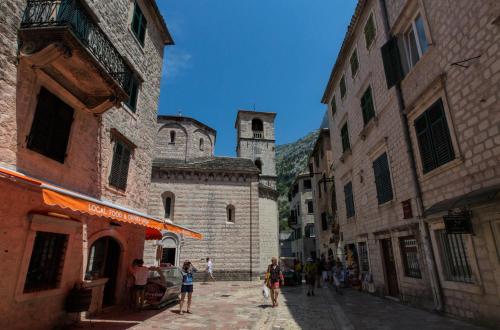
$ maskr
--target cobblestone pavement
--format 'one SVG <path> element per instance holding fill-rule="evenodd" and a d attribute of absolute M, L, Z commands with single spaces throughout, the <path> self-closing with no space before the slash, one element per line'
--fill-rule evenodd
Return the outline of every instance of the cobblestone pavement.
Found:
<path fill-rule="evenodd" d="M 178 304 L 161 310 L 148 310 L 139 312 L 121 311 L 116 310 L 107 312 L 95 319 L 83 322 L 76 328 L 101 329 L 257 329 L 267 330 L 288 329 L 339 329 L 357 330 L 366 329 L 383 330 L 428 329 L 451 330 L 480 329 L 469 324 L 410 307 L 388 300 L 350 290 L 346 290 L 342 296 L 335 294 L 331 289 L 317 289 L 315 297 L 306 297 L 306 287 L 284 288 L 279 298 L 280 304 L 277 308 L 271 308 L 260 293 L 261 282 L 217 282 L 206 285 L 196 284 L 192 309 L 193 314 L 178 315 Z"/>

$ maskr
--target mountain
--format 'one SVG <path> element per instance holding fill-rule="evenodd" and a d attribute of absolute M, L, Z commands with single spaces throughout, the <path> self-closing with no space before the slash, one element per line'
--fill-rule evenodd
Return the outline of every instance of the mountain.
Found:
<path fill-rule="evenodd" d="M 312 132 L 295 142 L 277 146 L 276 152 L 277 172 L 278 177 L 277 182 L 277 189 L 280 195 L 278 201 L 279 205 L 280 225 L 280 230 L 288 229 L 287 222 L 289 211 L 288 192 L 293 180 L 298 173 L 306 169 L 308 158 L 313 148 L 318 136 L 318 130 Z"/>

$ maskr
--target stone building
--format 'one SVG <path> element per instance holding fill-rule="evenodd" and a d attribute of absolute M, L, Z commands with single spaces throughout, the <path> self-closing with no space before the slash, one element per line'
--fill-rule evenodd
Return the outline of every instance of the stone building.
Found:
<path fill-rule="evenodd" d="M 420 0 L 379 1 L 361 0 L 357 6 L 322 100 L 330 110 L 330 123 L 331 137 L 336 182 L 340 229 L 347 249 L 360 268 L 366 267 L 373 275 L 374 284 L 378 291 L 404 301 L 439 310 L 452 315 L 498 325 L 500 273 L 498 235 L 498 201 L 500 133 L 498 128 L 500 64 L 500 7 L 497 1 L 484 0 L 472 2 L 464 0 L 451 2 Z"/>
<path fill-rule="evenodd" d="M 278 256 L 278 219 L 275 164 L 274 113 L 239 111 L 236 121 L 237 135 L 237 158 L 214 156 L 216 131 L 194 119 L 180 116 L 159 116 L 157 122 L 156 157 L 153 163 L 153 170 L 149 208 L 150 213 L 176 224 L 190 226 L 204 235 L 203 241 L 197 241 L 167 232 L 161 240 L 147 243 L 146 254 L 151 263 L 170 263 L 178 266 L 183 260 L 189 259 L 199 268 L 204 269 L 205 258 L 210 257 L 213 262 L 216 279 L 248 279 L 256 277 L 264 271 L 272 256 Z"/>
<path fill-rule="evenodd" d="M 342 258 L 343 254 L 338 252 L 339 242 L 339 229 L 336 209 L 336 199 L 333 172 L 331 168 L 332 160 L 332 155 L 330 139 L 330 133 L 328 128 L 321 128 L 313 149 L 310 155 L 308 163 L 309 174 L 311 179 L 313 190 L 312 194 L 314 207 L 314 218 L 316 246 L 316 256 L 324 255 L 327 257 L 331 256 L 335 259 L 338 257 Z"/>
<path fill-rule="evenodd" d="M 0 290 L 0 329 L 51 328 L 66 321 L 65 300 L 70 290 L 77 284 L 92 288 L 91 312 L 98 312 L 101 307 L 125 303 L 129 297 L 126 287 L 127 269 L 133 259 L 142 257 L 146 232 L 156 234 L 166 227 L 164 223 L 146 214 L 151 171 L 153 144 L 164 47 L 174 43 L 154 1 L 33 1 L 11 0 L 0 3 L 0 103 L 2 110 L 0 116 L 0 244 L 2 255 Z M 198 236 L 179 227 L 169 226 L 170 230 Z"/>
<path fill-rule="evenodd" d="M 288 222 L 289 227 L 293 229 L 292 240 L 292 255 L 304 263 L 310 257 L 316 257 L 315 227 L 314 224 L 314 207 L 312 191 L 312 182 L 308 172 L 298 174 L 292 183 L 289 194 L 290 208 L 290 216 Z"/>

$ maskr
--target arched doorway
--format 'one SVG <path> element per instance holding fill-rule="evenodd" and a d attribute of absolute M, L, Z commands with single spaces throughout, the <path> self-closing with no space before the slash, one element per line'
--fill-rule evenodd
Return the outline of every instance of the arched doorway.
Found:
<path fill-rule="evenodd" d="M 100 238 L 93 243 L 90 249 L 87 268 L 86 277 L 90 277 L 91 279 L 106 278 L 108 279 L 104 287 L 103 300 L 103 306 L 109 306 L 116 303 L 115 298 L 116 285 L 121 249 L 119 243 L 113 238 L 109 236 L 105 236 Z"/>
<path fill-rule="evenodd" d="M 177 241 L 172 237 L 165 237 L 161 242 L 162 249 L 162 253 L 160 263 L 163 264 L 167 264 L 177 265 L 178 246 Z"/>

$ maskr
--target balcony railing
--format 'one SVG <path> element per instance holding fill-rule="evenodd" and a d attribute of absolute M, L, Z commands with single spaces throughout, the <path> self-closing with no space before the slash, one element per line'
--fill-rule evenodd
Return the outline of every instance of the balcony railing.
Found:
<path fill-rule="evenodd" d="M 114 79 L 126 93 L 132 77 L 132 71 L 109 39 L 92 18 L 85 7 L 77 0 L 28 0 L 27 6 L 24 12 L 21 24 L 21 29 L 51 28 L 56 27 L 67 27 L 102 66 L 105 71 Z"/>
<path fill-rule="evenodd" d="M 264 132 L 262 131 L 253 131 L 253 135 L 254 139 L 263 139 L 264 137 Z"/>

